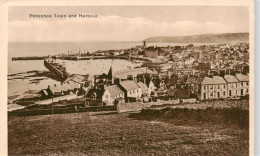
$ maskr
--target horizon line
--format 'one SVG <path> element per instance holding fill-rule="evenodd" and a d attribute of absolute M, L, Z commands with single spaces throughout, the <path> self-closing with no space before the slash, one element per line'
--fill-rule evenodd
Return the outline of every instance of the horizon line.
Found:
<path fill-rule="evenodd" d="M 159 36 L 149 37 L 143 40 L 135 41 L 130 41 L 132 40 L 127 41 L 115 40 L 99 40 L 83 41 L 8 41 L 8 43 L 34 43 L 51 42 L 57 43 L 60 42 L 122 42 L 129 43 L 129 42 L 133 43 L 137 43 L 142 42 L 146 40 L 151 38 L 162 37 L 182 37 L 195 36 L 208 35 L 212 35 L 229 34 L 249 34 L 249 32 L 230 32 L 228 33 L 212 33 L 202 34 L 186 35 L 169 36 Z"/>

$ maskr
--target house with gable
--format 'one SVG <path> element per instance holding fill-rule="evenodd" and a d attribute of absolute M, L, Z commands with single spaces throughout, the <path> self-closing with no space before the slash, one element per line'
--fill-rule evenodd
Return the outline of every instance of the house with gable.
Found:
<path fill-rule="evenodd" d="M 149 90 L 146 84 L 145 84 L 141 82 L 136 83 L 141 87 L 142 95 L 142 97 L 146 96 L 150 96 L 149 91 L 148 93 Z"/>
<path fill-rule="evenodd" d="M 122 90 L 123 90 L 125 96 L 126 102 L 134 102 L 140 99 L 142 95 L 142 90 L 140 86 L 134 81 L 130 80 L 125 80 L 127 81 L 123 81 L 117 86 Z"/>
<path fill-rule="evenodd" d="M 125 101 L 125 95 L 123 91 L 124 90 L 122 90 L 117 86 L 119 85 L 113 85 L 106 87 L 104 92 L 102 96 L 102 101 L 107 105 L 117 105 L 119 103 L 124 103 Z"/>
<path fill-rule="evenodd" d="M 249 75 L 245 75 L 240 73 L 238 74 L 237 74 L 234 76 L 238 79 L 239 83 L 240 96 L 244 96 L 249 94 Z"/>
<path fill-rule="evenodd" d="M 237 78 L 235 76 L 231 75 L 225 75 L 224 78 L 227 82 L 227 89 L 228 93 L 227 97 L 232 98 L 240 96 L 239 86 L 239 82 Z"/>
<path fill-rule="evenodd" d="M 205 77 L 202 82 L 201 85 L 201 89 L 200 100 L 212 99 L 227 98 L 227 83 L 223 77 L 217 76 L 212 76 L 210 77 Z"/>

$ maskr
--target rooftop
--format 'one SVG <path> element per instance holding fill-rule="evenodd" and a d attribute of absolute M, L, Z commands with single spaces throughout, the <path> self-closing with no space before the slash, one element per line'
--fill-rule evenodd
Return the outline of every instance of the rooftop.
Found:
<path fill-rule="evenodd" d="M 58 92 L 66 91 L 70 90 L 74 90 L 76 88 L 80 88 L 80 85 L 78 83 L 72 82 L 68 82 L 61 85 L 51 86 L 50 85 L 50 89 L 53 93 Z"/>
<path fill-rule="evenodd" d="M 125 93 L 116 85 L 110 85 L 112 86 L 109 86 L 105 89 L 111 94 L 109 95 L 114 96 Z"/>
<path fill-rule="evenodd" d="M 134 90 L 138 88 L 140 88 L 140 87 L 137 83 L 133 81 L 127 80 L 128 81 L 123 81 L 119 84 L 126 90 L 129 91 Z"/>
<path fill-rule="evenodd" d="M 140 83 L 136 83 L 141 87 L 142 91 L 145 90 L 149 89 L 148 88 L 147 85 L 141 82 L 138 82 Z"/>
<path fill-rule="evenodd" d="M 118 78 L 123 79 L 127 79 L 128 75 L 131 75 L 135 77 L 139 74 L 146 74 L 144 73 L 153 74 L 157 74 L 157 72 L 146 68 L 147 67 L 143 67 L 141 68 L 136 68 L 128 70 L 120 71 L 113 73 L 114 75 L 112 76 Z"/>
<path fill-rule="evenodd" d="M 223 77 L 217 76 L 213 76 L 212 78 L 210 77 L 205 77 L 202 82 L 202 84 L 206 85 L 209 84 L 223 84 L 227 83 L 224 79 Z"/>
<path fill-rule="evenodd" d="M 237 74 L 235 75 L 238 80 L 241 81 L 249 81 L 249 76 L 247 75 L 241 74 Z"/>
<path fill-rule="evenodd" d="M 237 78 L 235 76 L 231 75 L 225 75 L 224 77 L 227 82 L 239 82 Z"/>

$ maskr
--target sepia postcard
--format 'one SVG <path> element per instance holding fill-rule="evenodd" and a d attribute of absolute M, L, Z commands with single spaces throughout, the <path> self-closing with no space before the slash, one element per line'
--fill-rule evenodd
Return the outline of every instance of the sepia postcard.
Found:
<path fill-rule="evenodd" d="M 73 2 L 63 1 L 25 1 L 2 1 L 1 6 L 1 37 L 0 96 L 1 132 L 0 155 L 161 155 L 174 155 L 229 156 L 234 155 L 245 156 L 254 154 L 254 0 L 235 0 L 223 1 L 211 0 L 137 1 L 77 1 Z"/>

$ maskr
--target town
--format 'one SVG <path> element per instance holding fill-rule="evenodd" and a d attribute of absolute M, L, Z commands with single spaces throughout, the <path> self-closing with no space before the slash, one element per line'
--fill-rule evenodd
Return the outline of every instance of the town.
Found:
<path fill-rule="evenodd" d="M 59 78 L 60 83 L 53 86 L 46 86 L 46 88 L 38 92 L 33 92 L 14 102 L 21 105 L 46 105 L 67 100 L 81 99 L 81 103 L 86 107 L 97 106 L 116 106 L 119 104 L 141 102 L 141 103 L 158 102 L 162 105 L 166 100 L 175 103 L 181 103 L 215 99 L 249 99 L 249 46 L 247 43 L 233 44 L 203 45 L 197 46 L 190 44 L 186 46 L 173 46 L 159 47 L 155 46 L 147 47 L 145 40 L 142 46 L 137 46 L 130 49 L 118 50 L 99 51 L 92 53 L 78 52 L 74 53 L 69 51 L 67 55 L 63 54 L 44 58 L 44 65 Z M 141 67 L 131 68 L 121 71 L 114 71 L 113 66 L 105 73 L 93 76 L 76 74 L 70 75 L 63 66 L 55 62 L 56 59 L 78 60 L 83 59 L 107 59 L 105 58 L 122 59 L 128 59 L 134 61 L 142 61 Z"/>

